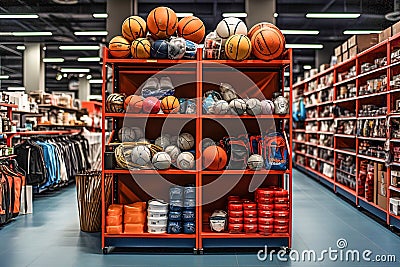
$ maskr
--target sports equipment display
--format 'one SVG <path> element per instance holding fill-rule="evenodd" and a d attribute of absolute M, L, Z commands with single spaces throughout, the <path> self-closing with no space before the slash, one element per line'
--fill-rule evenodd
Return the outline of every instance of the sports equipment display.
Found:
<path fill-rule="evenodd" d="M 173 35 L 176 31 L 178 24 L 178 20 L 175 12 L 171 8 L 165 7 L 158 7 L 149 12 L 147 19 L 147 26 L 150 33 L 154 36 L 160 39 L 165 39 Z"/>
<path fill-rule="evenodd" d="M 262 156 L 258 154 L 252 154 L 248 159 L 247 164 L 250 169 L 255 170 L 261 170 L 263 168 L 264 164 L 264 160 Z"/>
<path fill-rule="evenodd" d="M 171 162 L 171 158 L 168 153 L 164 152 L 157 152 L 153 157 L 152 162 L 153 166 L 157 169 L 163 170 L 166 169 L 170 168 Z"/>
<path fill-rule="evenodd" d="M 215 114 L 226 115 L 224 114 L 229 114 L 230 110 L 230 108 L 228 102 L 224 100 L 220 100 L 216 102 L 213 107 L 213 110 Z"/>
<path fill-rule="evenodd" d="M 198 18 L 194 16 L 187 16 L 179 21 L 177 29 L 178 36 L 182 37 L 186 39 L 194 42 L 198 44 L 204 39 L 205 33 L 205 27 L 203 22 Z"/>
<path fill-rule="evenodd" d="M 125 102 L 125 107 L 126 113 L 139 113 L 142 111 L 143 103 L 143 97 L 142 97 L 138 95 L 132 95 L 130 96 L 129 97 L 129 103 L 126 99 Z"/>
<path fill-rule="evenodd" d="M 180 106 L 178 98 L 177 98 L 173 96 L 166 96 L 168 97 L 164 97 L 161 101 L 161 107 L 162 111 L 166 114 L 174 113 L 178 113 Z"/>
<path fill-rule="evenodd" d="M 115 93 L 113 93 L 108 96 L 106 100 L 106 112 L 119 113 L 123 112 L 124 110 L 124 106 L 125 96 L 121 94 Z"/>
<path fill-rule="evenodd" d="M 276 28 L 267 27 L 256 31 L 253 35 L 251 41 L 253 54 L 258 58 L 264 60 L 272 60 L 277 58 L 281 56 L 285 49 L 285 39 L 283 34 Z"/>
<path fill-rule="evenodd" d="M 236 91 L 231 84 L 225 83 L 221 83 L 220 86 L 220 90 L 224 100 L 230 103 L 231 100 L 239 98 L 236 92 Z"/>
<path fill-rule="evenodd" d="M 288 149 L 287 145 L 286 140 L 283 134 L 278 132 L 276 133 L 271 133 L 264 137 L 263 142 L 263 154 L 265 158 L 265 168 L 273 170 L 286 170 L 288 166 Z"/>
<path fill-rule="evenodd" d="M 251 44 L 251 40 L 246 36 L 241 34 L 235 34 L 228 38 L 228 39 L 225 44 L 225 51 L 226 55 L 229 59 L 241 61 L 246 59 L 250 56 L 252 48 Z"/>
<path fill-rule="evenodd" d="M 267 115 L 272 115 L 274 113 L 275 107 L 274 103 L 270 100 L 267 100 L 265 99 L 261 101 L 262 113 L 262 114 Z"/>
<path fill-rule="evenodd" d="M 168 58 L 168 42 L 165 40 L 156 40 L 152 45 L 151 47 L 150 54 L 152 58 L 157 58 L 164 59 Z"/>
<path fill-rule="evenodd" d="M 189 40 L 187 40 L 185 41 L 186 45 L 184 57 L 186 59 L 194 59 L 196 58 L 196 54 L 198 45 L 195 43 Z"/>
<path fill-rule="evenodd" d="M 189 170 L 194 168 L 195 162 L 194 156 L 192 153 L 188 152 L 182 152 L 178 157 L 176 163 L 177 161 L 177 167 L 180 169 L 185 170 Z"/>
<path fill-rule="evenodd" d="M 245 101 L 242 99 L 233 99 L 229 104 L 230 109 L 232 114 L 239 115 L 239 116 L 244 114 L 245 113 L 247 109 L 247 105 Z"/>
<path fill-rule="evenodd" d="M 247 36 L 251 39 L 255 32 L 261 29 L 269 27 L 279 29 L 274 24 L 266 22 L 261 22 L 257 24 L 252 27 L 251 28 L 248 33 Z"/>
<path fill-rule="evenodd" d="M 178 147 L 183 150 L 188 150 L 192 148 L 193 148 L 194 144 L 194 137 L 189 133 L 183 133 L 179 135 L 178 140 Z"/>
<path fill-rule="evenodd" d="M 170 141 L 168 137 L 164 135 L 163 135 L 159 137 L 155 140 L 155 145 L 159 146 L 163 148 L 165 148 L 170 145 Z"/>
<path fill-rule="evenodd" d="M 122 127 L 118 132 L 118 139 L 122 142 L 134 142 L 137 138 L 135 131 L 130 127 Z"/>
<path fill-rule="evenodd" d="M 125 20 L 122 25 L 122 34 L 124 38 L 131 42 L 137 39 L 137 38 L 141 38 L 145 37 L 146 33 L 146 23 L 141 17 L 137 16 L 131 16 L 126 19 Z"/>
<path fill-rule="evenodd" d="M 140 146 L 136 146 L 132 149 L 131 156 L 132 163 L 139 166 L 147 166 L 151 162 L 151 158 L 152 160 L 150 149 L 143 145 L 138 145 Z"/>
<path fill-rule="evenodd" d="M 203 151 L 202 155 L 203 161 L 203 167 L 210 170 L 221 170 L 226 167 L 227 161 L 227 155 L 225 151 L 222 147 L 216 146 L 209 146 Z"/>
<path fill-rule="evenodd" d="M 247 113 L 250 115 L 255 116 L 261 114 L 262 110 L 261 103 L 258 99 L 254 98 L 250 98 L 252 99 L 247 100 L 246 105 L 247 103 Z"/>
<path fill-rule="evenodd" d="M 183 38 L 172 38 L 171 36 L 171 40 L 168 43 L 168 58 L 171 59 L 181 59 L 184 57 L 186 50 L 186 40 Z"/>
<path fill-rule="evenodd" d="M 160 102 L 157 98 L 153 97 L 146 97 L 143 102 L 143 106 L 142 108 L 144 113 L 147 113 L 156 114 L 159 112 L 160 108 Z"/>
<path fill-rule="evenodd" d="M 118 58 L 125 58 L 129 56 L 130 54 L 130 42 L 123 37 L 121 36 L 117 36 L 113 38 L 112 38 L 110 42 L 109 43 L 109 51 L 112 56 Z"/>
<path fill-rule="evenodd" d="M 247 27 L 245 23 L 241 20 L 237 18 L 233 17 L 227 17 L 229 18 L 225 18 L 219 22 L 216 28 L 216 32 L 218 36 L 224 39 L 226 39 L 235 34 L 240 34 L 247 35 Z"/>
<path fill-rule="evenodd" d="M 278 96 L 278 97 L 274 99 L 274 109 L 276 114 L 282 114 L 280 115 L 288 114 L 289 112 L 289 102 L 287 98 L 282 96 Z"/>
<path fill-rule="evenodd" d="M 165 152 L 169 154 L 172 163 L 176 163 L 176 161 L 178 157 L 181 152 L 179 148 L 177 146 L 173 145 L 171 145 L 167 146 L 164 150 Z"/>
<path fill-rule="evenodd" d="M 145 59 L 150 57 L 151 48 L 151 44 L 149 40 L 145 38 L 139 38 L 135 40 L 134 40 L 131 45 L 131 53 L 133 58 L 141 59 Z"/>

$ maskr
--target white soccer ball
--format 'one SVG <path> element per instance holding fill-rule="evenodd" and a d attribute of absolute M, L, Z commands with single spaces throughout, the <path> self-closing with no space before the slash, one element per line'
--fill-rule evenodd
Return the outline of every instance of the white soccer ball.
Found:
<path fill-rule="evenodd" d="M 155 140 L 155 145 L 159 146 L 163 148 L 164 148 L 170 145 L 170 141 L 168 137 L 165 135 L 163 135 L 159 137 Z"/>
<path fill-rule="evenodd" d="M 179 148 L 175 145 L 169 145 L 171 146 L 167 146 L 164 151 L 169 154 L 172 163 L 175 163 L 178 157 L 181 152 Z"/>
<path fill-rule="evenodd" d="M 195 162 L 194 156 L 192 153 L 188 152 L 183 152 L 178 156 L 177 161 L 177 167 L 180 169 L 184 170 L 188 170 L 193 169 Z"/>
<path fill-rule="evenodd" d="M 139 132 L 133 127 L 122 127 L 118 132 L 118 139 L 122 142 L 133 142 L 137 140 L 138 139 L 137 134 L 141 135 L 140 134 L 140 132 Z"/>
<path fill-rule="evenodd" d="M 194 137 L 189 133 L 183 133 L 179 135 L 178 140 L 178 147 L 183 150 L 188 150 L 192 148 L 193 148 L 194 144 Z"/>
<path fill-rule="evenodd" d="M 245 23 L 241 20 L 237 18 L 233 17 L 227 17 L 229 18 L 225 18 L 219 22 L 216 28 L 216 32 L 220 38 L 226 39 L 233 35 L 238 34 L 239 34 L 247 35 L 247 27 Z"/>
<path fill-rule="evenodd" d="M 143 145 L 141 145 L 134 147 L 132 150 L 131 157 L 132 163 L 133 163 L 140 166 L 144 166 L 148 165 L 151 161 L 151 154 L 150 149 Z"/>
<path fill-rule="evenodd" d="M 252 154 L 248 159 L 247 163 L 248 167 L 252 170 L 261 170 L 263 168 L 264 164 L 264 160 L 262 156 L 258 154 Z"/>
<path fill-rule="evenodd" d="M 230 109 L 232 114 L 239 115 L 243 115 L 246 111 L 247 107 L 246 102 L 242 99 L 233 99 L 229 104 Z"/>
<path fill-rule="evenodd" d="M 178 139 L 179 137 L 175 135 L 176 136 L 171 136 L 170 141 L 170 145 L 177 145 L 178 143 Z"/>
<path fill-rule="evenodd" d="M 168 43 L 168 58 L 171 59 L 181 59 L 184 57 L 186 50 L 186 42 L 184 38 L 176 37 L 177 38 L 172 38 Z"/>
<path fill-rule="evenodd" d="M 261 106 L 261 102 L 257 99 L 256 98 L 252 98 L 248 100 L 246 104 L 247 104 L 247 113 L 250 115 L 255 116 L 261 114 L 262 110 Z"/>
<path fill-rule="evenodd" d="M 229 114 L 230 110 L 229 103 L 224 100 L 218 100 L 214 105 L 213 109 L 215 114 L 226 115 L 224 114 Z"/>
<path fill-rule="evenodd" d="M 274 112 L 275 107 L 274 103 L 270 100 L 265 100 L 267 99 L 261 101 L 262 113 L 262 114 L 267 115 L 272 115 Z"/>
<path fill-rule="evenodd" d="M 164 152 L 157 152 L 153 157 L 152 161 L 153 165 L 156 169 L 162 170 L 169 169 L 171 164 L 171 158 L 168 153 Z"/>

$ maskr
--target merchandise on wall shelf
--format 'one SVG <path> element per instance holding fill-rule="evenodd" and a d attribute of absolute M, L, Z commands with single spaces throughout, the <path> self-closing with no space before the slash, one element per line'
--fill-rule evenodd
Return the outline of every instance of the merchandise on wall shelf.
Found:
<path fill-rule="evenodd" d="M 359 143 L 359 148 L 358 153 L 362 155 L 374 157 L 382 159 L 385 159 L 386 157 L 386 152 L 384 149 L 383 143 L 381 142 L 377 142 L 364 140 L 360 140 Z M 376 143 L 376 145 L 373 144 Z"/>
<path fill-rule="evenodd" d="M 354 84 L 350 83 L 352 84 L 343 85 L 338 88 L 338 94 L 336 98 L 337 100 L 351 98 L 356 96 L 356 92 L 357 92 L 356 88 L 356 84 Z"/>
<path fill-rule="evenodd" d="M 378 119 L 364 119 L 360 117 L 357 122 L 357 135 L 363 137 L 369 137 L 386 138 L 387 125 L 387 121 L 386 118 Z"/>
<path fill-rule="evenodd" d="M 360 86 L 359 92 L 358 94 L 359 96 L 371 94 L 378 93 L 382 92 L 387 91 L 387 84 L 388 78 L 387 80 L 387 75 L 383 75 L 378 78 L 369 80 L 367 80 L 366 84 Z"/>
<path fill-rule="evenodd" d="M 336 82 L 340 82 L 345 81 L 352 78 L 356 77 L 356 66 L 352 66 L 348 71 L 342 72 L 337 74 L 337 77 L 338 81 Z"/>

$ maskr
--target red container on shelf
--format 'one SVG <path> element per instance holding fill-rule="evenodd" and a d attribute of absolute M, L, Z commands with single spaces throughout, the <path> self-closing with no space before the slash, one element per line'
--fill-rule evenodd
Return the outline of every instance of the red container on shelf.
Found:
<path fill-rule="evenodd" d="M 274 210 L 275 205 L 273 204 L 258 204 L 258 210 Z"/>
<path fill-rule="evenodd" d="M 289 210 L 289 204 L 287 203 L 285 204 L 275 204 L 274 206 L 274 210 L 279 211 L 284 211 Z"/>
<path fill-rule="evenodd" d="M 257 203 L 253 202 L 249 201 L 251 202 L 244 202 L 243 205 L 243 209 L 246 210 L 256 210 L 257 208 Z"/>
<path fill-rule="evenodd" d="M 262 217 L 258 218 L 258 224 L 261 225 L 273 225 L 275 220 L 274 218 L 260 218 Z"/>
<path fill-rule="evenodd" d="M 229 217 L 238 218 L 243 217 L 243 211 L 229 211 Z"/>
<path fill-rule="evenodd" d="M 233 217 L 229 217 L 228 221 L 230 225 L 231 224 L 243 224 L 244 222 L 244 221 L 243 217 L 239 217 L 237 218 Z"/>
<path fill-rule="evenodd" d="M 258 225 L 256 224 L 244 224 L 244 232 L 247 233 L 256 233 L 258 229 Z"/>
<path fill-rule="evenodd" d="M 274 196 L 279 198 L 284 197 L 286 197 L 287 199 L 288 195 L 288 191 L 283 189 L 281 189 L 276 191 L 275 190 L 275 194 Z"/>
<path fill-rule="evenodd" d="M 274 211 L 262 210 L 258 210 L 258 217 L 265 218 L 273 218 L 274 216 Z"/>
<path fill-rule="evenodd" d="M 272 225 L 258 225 L 258 232 L 263 235 L 269 235 L 273 233 L 274 231 L 274 226 Z"/>
<path fill-rule="evenodd" d="M 247 217 L 245 218 L 244 219 L 244 224 L 257 224 L 258 222 L 258 218 L 255 218 Z"/>
<path fill-rule="evenodd" d="M 233 201 L 240 201 L 240 197 L 238 196 L 228 196 L 228 202 Z"/>
<path fill-rule="evenodd" d="M 244 225 L 242 224 L 229 224 L 228 227 L 229 233 L 242 233 L 244 228 Z"/>
<path fill-rule="evenodd" d="M 232 201 L 228 203 L 228 211 L 242 211 L 243 209 L 243 204 L 240 202 L 236 201 Z"/>
<path fill-rule="evenodd" d="M 287 233 L 289 229 L 289 227 L 287 226 L 282 226 L 274 225 L 274 232 L 277 233 Z"/>
<path fill-rule="evenodd" d="M 273 217 L 276 219 L 289 219 L 289 211 L 274 211 L 273 213 Z"/>
<path fill-rule="evenodd" d="M 289 224 L 289 220 L 287 219 L 275 219 L 274 221 L 274 225 L 277 226 L 288 226 Z"/>
<path fill-rule="evenodd" d="M 260 204 L 274 204 L 275 200 L 275 198 L 273 197 L 259 197 L 257 201 Z"/>
<path fill-rule="evenodd" d="M 273 203 L 278 204 L 287 204 L 289 201 L 290 200 L 286 197 L 275 197 L 275 202 Z"/>
<path fill-rule="evenodd" d="M 256 190 L 256 197 L 257 199 L 261 197 L 265 197 L 269 198 L 271 197 L 275 197 L 275 190 L 274 190 L 270 188 L 260 188 Z"/>
<path fill-rule="evenodd" d="M 248 218 L 250 217 L 252 218 L 257 217 L 258 212 L 256 211 L 258 210 L 245 210 L 244 209 L 243 216 Z"/>

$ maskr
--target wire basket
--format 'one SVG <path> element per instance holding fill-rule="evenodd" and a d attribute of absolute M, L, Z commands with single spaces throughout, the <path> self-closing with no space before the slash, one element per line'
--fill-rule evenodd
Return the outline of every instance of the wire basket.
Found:
<path fill-rule="evenodd" d="M 101 231 L 101 213 L 102 209 L 101 196 L 101 183 L 102 175 L 101 171 L 90 171 L 92 172 L 87 172 L 76 175 L 76 182 L 77 196 L 80 225 L 81 231 L 88 232 L 97 232 Z M 105 175 L 105 195 L 106 207 L 111 203 L 111 197 L 112 175 Z"/>

